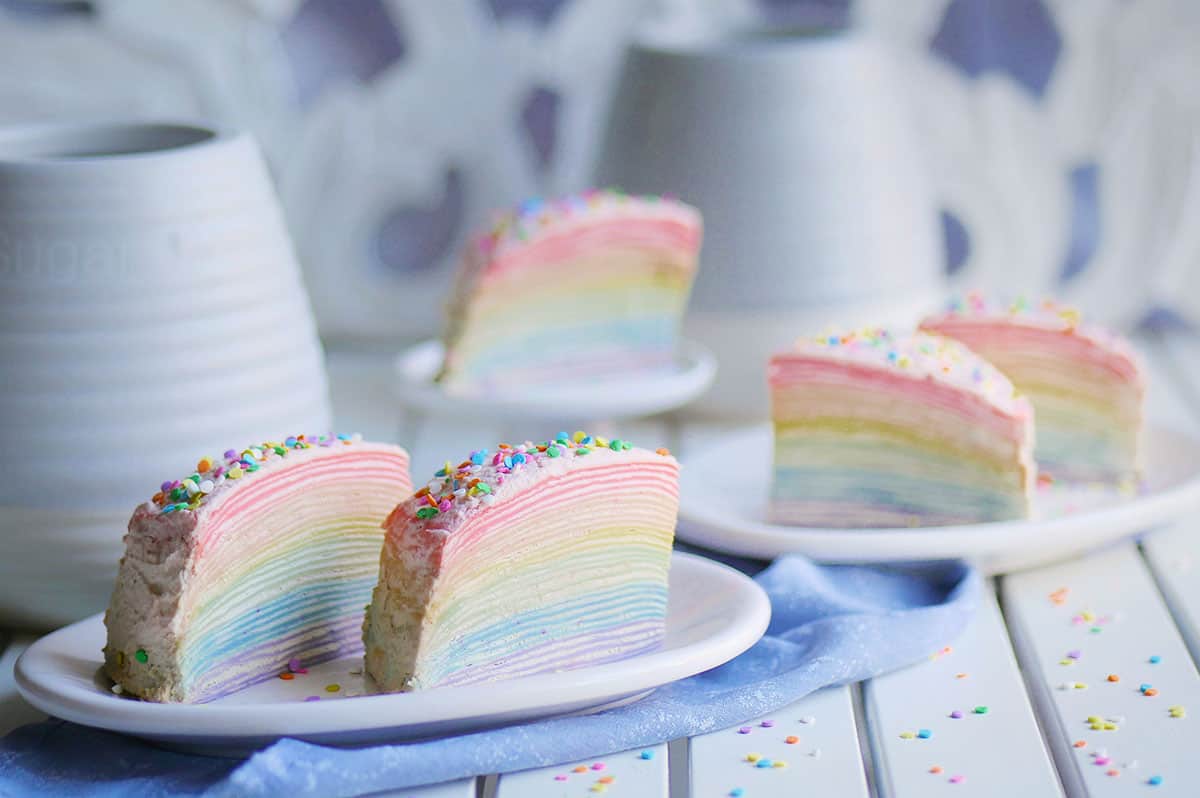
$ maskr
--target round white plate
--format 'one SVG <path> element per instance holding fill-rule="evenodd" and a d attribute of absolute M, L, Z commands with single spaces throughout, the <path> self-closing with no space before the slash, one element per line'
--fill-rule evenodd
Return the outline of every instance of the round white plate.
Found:
<path fill-rule="evenodd" d="M 101 669 L 105 631 L 100 614 L 40 638 L 16 661 L 15 680 L 22 695 L 39 710 L 73 722 L 124 733 L 189 750 L 228 755 L 243 755 L 284 736 L 335 745 L 367 744 L 444 735 L 582 711 L 594 711 L 641 697 L 656 687 L 713 668 L 744 652 L 761 637 L 770 619 L 768 596 L 751 580 L 736 570 L 700 557 L 677 553 L 672 556 L 666 638 L 660 651 L 598 666 L 489 683 L 400 694 L 365 695 L 360 657 L 318 665 L 288 681 L 272 679 L 216 701 L 203 705 L 157 704 L 116 696 Z M 337 694 L 325 691 L 329 684 L 339 684 Z M 315 694 L 320 701 L 304 701 Z"/>
<path fill-rule="evenodd" d="M 641 417 L 679 408 L 708 390 L 716 374 L 716 361 L 712 354 L 693 341 L 681 341 L 675 366 L 658 372 L 632 373 L 610 381 L 565 383 L 512 394 L 492 391 L 482 394 L 462 394 L 447 390 L 433 380 L 443 362 L 444 350 L 441 341 L 429 340 L 407 349 L 398 356 L 396 362 L 398 397 L 406 407 L 428 413 L 451 413 L 482 416 L 502 420 L 519 420 L 549 418 L 580 421 L 613 420 Z"/>
<path fill-rule="evenodd" d="M 765 522 L 772 472 L 772 443 L 770 427 L 758 427 L 724 437 L 697 455 L 683 458 L 679 537 L 696 545 L 731 554 L 768 559 L 787 553 L 800 553 L 825 562 L 859 563 L 964 558 L 992 573 L 1030 567 L 1075 555 L 1169 522 L 1200 506 L 1200 441 L 1183 433 L 1151 427 L 1147 432 L 1146 487 L 1140 495 L 1124 496 L 1115 490 L 1055 484 L 1036 493 L 1033 518 L 1026 520 L 938 527 L 871 529 L 837 529 L 788 526 Z"/>

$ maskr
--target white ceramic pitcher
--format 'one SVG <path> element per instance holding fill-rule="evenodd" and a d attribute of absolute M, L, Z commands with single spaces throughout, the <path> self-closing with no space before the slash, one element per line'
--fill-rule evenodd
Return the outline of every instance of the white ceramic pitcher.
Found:
<path fill-rule="evenodd" d="M 201 455 L 298 432 L 325 432 L 330 422 L 327 381 L 309 304 L 266 166 L 249 135 L 193 126 L 158 124 L 84 124 L 0 129 L 0 453 L 0 615 L 7 624 L 57 625 L 105 607 L 128 516 L 166 480 L 187 473 Z"/>

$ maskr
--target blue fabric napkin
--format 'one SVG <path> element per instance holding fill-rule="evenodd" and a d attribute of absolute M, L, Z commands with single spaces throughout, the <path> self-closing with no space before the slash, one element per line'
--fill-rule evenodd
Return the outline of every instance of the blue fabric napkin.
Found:
<path fill-rule="evenodd" d="M 860 680 L 922 660 L 943 647 L 965 627 L 977 603 L 981 580 L 977 573 L 959 562 L 889 569 L 852 566 L 819 566 L 795 556 L 781 559 L 756 577 L 771 599 L 773 618 L 765 637 L 743 655 L 721 667 L 659 689 L 638 703 L 592 715 L 561 718 L 430 741 L 346 750 L 284 739 L 243 762 L 168 752 L 131 738 L 54 720 L 19 728 L 0 741 L 0 796 L 154 796 L 177 795 L 236 796 L 350 796 L 499 772 L 509 772 L 591 758 L 724 728 L 776 710 L 821 687 Z"/>

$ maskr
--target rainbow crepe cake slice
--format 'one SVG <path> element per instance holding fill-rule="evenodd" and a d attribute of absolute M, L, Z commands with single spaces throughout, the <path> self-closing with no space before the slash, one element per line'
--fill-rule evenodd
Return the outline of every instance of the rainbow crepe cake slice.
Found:
<path fill-rule="evenodd" d="M 1097 325 L 1082 322 L 1078 310 L 1047 300 L 1033 306 L 1023 301 L 1005 305 L 990 304 L 976 292 L 953 302 L 948 311 L 922 321 L 922 329 L 958 340 L 995 364 L 1032 403 L 1036 411 L 1037 443 L 1035 454 L 1040 468 L 1054 478 L 1115 484 L 1136 482 L 1142 470 L 1143 407 L 1146 384 L 1139 358 L 1127 340 Z"/>
<path fill-rule="evenodd" d="M 592 379 L 669 366 L 676 357 L 679 330 L 695 272 L 701 240 L 701 219 L 698 210 L 675 200 L 656 196 L 632 196 L 613 191 L 591 191 L 549 202 L 533 200 L 499 219 L 492 230 L 475 238 L 467 248 L 448 308 L 444 366 L 438 380 L 450 389 L 471 391 Z"/>
<path fill-rule="evenodd" d="M 447 463 L 427 486 L 396 508 L 388 520 L 379 578 L 365 621 L 366 671 L 380 689 L 391 692 L 461 685 L 602 664 L 657 649 L 663 640 L 667 607 L 669 561 L 678 508 L 678 462 L 664 449 L 650 451 L 578 432 L 550 441 L 476 451 L 458 465 Z"/>
<path fill-rule="evenodd" d="M 924 334 L 897 337 L 878 329 L 798 341 L 793 349 L 773 357 L 768 368 L 774 430 L 774 471 L 769 512 L 773 522 L 793 525 L 853 528 L 932 526 L 1026 518 L 1035 481 L 1033 411 L 1027 400 L 1015 394 L 1012 383 L 994 367 L 955 341 Z"/>
<path fill-rule="evenodd" d="M 130 521 L 115 589 L 106 616 L 105 670 L 124 693 L 159 702 L 208 702 L 280 674 L 294 657 L 309 664 L 361 653 L 362 613 L 376 579 L 383 536 L 381 524 L 396 503 L 411 492 L 407 453 L 399 447 L 365 442 L 356 437 L 299 436 L 225 452 L 221 458 L 203 458 L 189 477 L 164 483 L 153 499 L 137 508 Z"/>

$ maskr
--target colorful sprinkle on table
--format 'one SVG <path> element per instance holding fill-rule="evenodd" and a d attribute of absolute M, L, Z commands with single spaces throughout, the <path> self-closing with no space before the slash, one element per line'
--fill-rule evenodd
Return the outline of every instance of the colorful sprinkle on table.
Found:
<path fill-rule="evenodd" d="M 1156 775 L 1150 777 L 1147 781 L 1148 784 L 1152 786 L 1158 786 L 1163 783 L 1163 779 L 1160 775 Z"/>
<path fill-rule="evenodd" d="M 334 683 L 332 684 L 326 685 L 325 690 L 326 692 L 333 693 L 339 692 L 341 688 L 339 684 Z"/>
<path fill-rule="evenodd" d="M 989 707 L 984 705 L 976 706 L 973 710 L 974 714 L 983 715 L 989 713 Z"/>
<path fill-rule="evenodd" d="M 955 719 L 962 719 L 963 715 L 962 711 L 958 710 L 953 710 L 949 715 L 950 718 Z"/>
<path fill-rule="evenodd" d="M 1159 664 L 1161 661 L 1161 657 L 1157 655 L 1153 655 L 1149 657 L 1148 662 L 1151 664 Z"/>
<path fill-rule="evenodd" d="M 652 760 L 654 757 L 654 751 L 650 750 L 643 750 L 640 754 L 640 758 L 643 760 Z"/>

